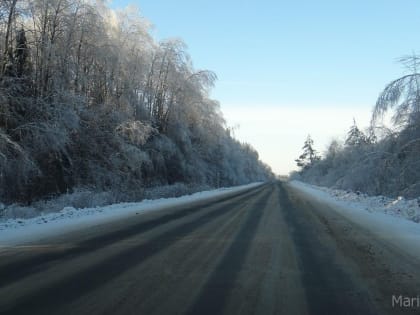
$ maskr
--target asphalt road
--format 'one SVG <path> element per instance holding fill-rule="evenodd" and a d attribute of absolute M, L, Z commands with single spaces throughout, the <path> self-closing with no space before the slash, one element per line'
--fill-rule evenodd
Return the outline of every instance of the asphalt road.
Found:
<path fill-rule="evenodd" d="M 132 217 L 122 220 L 17 247 L 3 248 L 0 252 L 0 314 L 248 314 L 395 314 L 420 313 L 420 308 L 392 307 L 392 296 L 416 297 L 420 295 L 420 262 L 349 222 L 326 206 L 304 196 L 281 183 L 271 183 L 231 197 L 209 202 L 197 202 L 190 205 Z"/>

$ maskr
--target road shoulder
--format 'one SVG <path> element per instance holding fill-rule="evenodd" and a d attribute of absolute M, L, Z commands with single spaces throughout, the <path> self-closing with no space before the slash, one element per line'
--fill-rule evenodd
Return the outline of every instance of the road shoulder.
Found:
<path fill-rule="evenodd" d="M 392 307 L 392 296 L 416 297 L 420 295 L 420 265 L 417 255 L 406 251 L 404 247 L 396 246 L 394 242 L 390 241 L 391 238 L 380 229 L 381 233 L 376 229 L 369 229 L 373 225 L 369 222 L 364 224 L 363 216 L 358 218 L 353 215 L 349 215 L 348 209 L 340 209 L 335 202 L 329 202 L 325 198 L 319 199 L 316 195 L 298 189 L 290 185 L 284 184 L 290 198 L 294 202 L 299 203 L 299 207 L 311 212 L 324 226 L 325 231 L 333 238 L 336 254 L 337 264 L 342 264 L 347 269 L 352 271 L 356 279 L 368 287 L 372 299 L 378 308 L 385 314 L 394 314 L 403 313 L 410 310 Z M 419 312 L 418 308 L 411 311 Z"/>

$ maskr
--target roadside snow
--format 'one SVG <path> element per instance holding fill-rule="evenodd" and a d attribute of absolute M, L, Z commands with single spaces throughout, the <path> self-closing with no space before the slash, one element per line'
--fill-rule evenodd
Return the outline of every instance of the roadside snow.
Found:
<path fill-rule="evenodd" d="M 297 181 L 293 181 L 289 183 L 294 187 L 313 192 L 322 192 L 326 194 L 317 194 L 320 196 L 325 195 L 333 198 L 333 200 L 346 203 L 346 205 L 363 209 L 369 212 L 382 213 L 402 218 L 419 223 L 420 221 L 420 198 L 408 200 L 402 197 L 395 198 L 391 198 L 383 196 L 369 196 L 363 193 L 326 188 L 327 187 L 320 187 Z"/>
<path fill-rule="evenodd" d="M 152 200 L 145 200 L 135 203 L 122 203 L 101 207 L 77 209 L 73 207 L 65 207 L 59 212 L 44 214 L 33 218 L 25 219 L 9 219 L 0 221 L 0 248 L 16 245 L 70 231 L 76 230 L 82 227 L 88 227 L 137 214 L 143 214 L 152 211 L 157 211 L 170 208 L 170 207 L 184 205 L 192 202 L 208 200 L 234 194 L 263 184 L 261 183 L 254 183 L 246 185 L 200 192 L 175 198 L 164 198 Z"/>
<path fill-rule="evenodd" d="M 287 183 L 292 187 L 302 192 L 318 201 L 331 205 L 331 209 L 336 211 L 351 221 L 367 229 L 379 237 L 403 250 L 407 253 L 420 259 L 420 199 L 408 200 L 401 197 L 394 199 L 382 196 L 377 196 L 371 197 L 360 193 L 331 189 L 312 185 L 297 181 L 292 181 Z"/>

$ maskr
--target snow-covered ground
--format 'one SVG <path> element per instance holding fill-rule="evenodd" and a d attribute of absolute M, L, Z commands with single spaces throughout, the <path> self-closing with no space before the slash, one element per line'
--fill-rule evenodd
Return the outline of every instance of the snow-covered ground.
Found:
<path fill-rule="evenodd" d="M 312 185 L 297 181 L 290 181 L 289 185 L 318 201 L 330 205 L 330 209 L 339 213 L 354 223 L 367 229 L 375 235 L 401 249 L 407 253 L 420 259 L 420 198 L 411 200 L 407 200 L 401 197 L 394 199 L 382 196 L 375 196 L 373 197 L 358 193 L 332 189 Z"/>
<path fill-rule="evenodd" d="M 420 222 L 420 198 L 408 200 L 402 197 L 395 198 L 391 198 L 383 196 L 369 196 L 363 193 L 326 188 L 327 187 L 320 187 L 297 181 L 292 181 L 290 184 L 295 187 L 315 193 L 319 196 L 329 196 L 334 200 L 351 207 L 355 207 L 373 213 L 382 213 L 397 217 L 403 218 L 418 223 Z"/>
<path fill-rule="evenodd" d="M 10 219 L 0 220 L 0 247 L 6 247 L 19 244 L 62 233 L 78 229 L 82 227 L 88 227 L 126 217 L 135 214 L 143 214 L 150 211 L 156 211 L 186 204 L 197 201 L 209 200 L 237 193 L 260 185 L 263 183 L 253 183 L 251 184 L 227 188 L 222 188 L 214 190 L 199 192 L 193 194 L 175 198 L 164 198 L 152 200 L 145 200 L 135 203 L 123 203 L 100 207 L 79 209 L 72 207 L 64 207 L 61 211 L 52 213 L 44 214 L 33 218 L 23 219 Z"/>

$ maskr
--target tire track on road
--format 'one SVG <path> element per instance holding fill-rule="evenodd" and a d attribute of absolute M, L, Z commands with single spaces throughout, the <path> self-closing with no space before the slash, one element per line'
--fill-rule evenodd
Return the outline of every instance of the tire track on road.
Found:
<path fill-rule="evenodd" d="M 238 276 L 256 232 L 269 198 L 268 198 L 273 192 L 273 185 L 269 190 L 255 202 L 253 207 L 250 211 L 246 220 L 239 231 L 234 240 L 220 262 L 210 276 L 208 281 L 204 286 L 195 302 L 187 312 L 190 315 L 198 314 L 205 315 L 222 314 L 230 292 L 234 286 Z"/>
<path fill-rule="evenodd" d="M 46 310 L 59 308 L 60 306 L 70 302 L 87 293 L 107 283 L 129 269 L 141 263 L 155 254 L 177 242 L 179 238 L 188 234 L 222 215 L 228 211 L 232 211 L 238 207 L 229 208 L 230 201 L 225 203 L 215 209 L 189 222 L 180 225 L 160 235 L 153 238 L 146 243 L 131 247 L 97 264 L 88 267 L 74 275 L 67 277 L 52 285 L 39 290 L 33 294 L 20 298 L 12 305 L 6 306 L 5 312 L 12 314 L 37 314 L 40 310 L 44 315 Z M 264 187 L 253 191 L 244 198 L 240 198 L 240 202 L 246 202 L 261 194 L 265 195 Z M 208 209 L 208 205 L 204 208 Z"/>
<path fill-rule="evenodd" d="M 373 304 L 369 299 L 368 293 L 365 288 L 359 283 L 355 283 L 351 274 L 340 265 L 334 262 L 335 249 L 334 246 L 334 241 L 326 232 L 325 225 L 312 213 L 313 209 L 309 209 L 302 206 L 295 206 L 295 201 L 290 198 L 284 187 L 280 183 L 279 188 L 280 198 L 283 206 L 285 219 L 289 226 L 291 237 L 294 242 L 302 274 L 302 281 L 306 294 L 306 298 L 310 314 L 362 314 L 367 315 L 372 314 L 376 314 Z"/>
<path fill-rule="evenodd" d="M 212 202 L 200 208 L 192 207 L 164 215 L 158 218 L 136 224 L 127 228 L 115 231 L 86 240 L 75 244 L 72 248 L 55 252 L 44 253 L 36 256 L 17 261 L 13 261 L 6 265 L 0 266 L 0 288 L 4 287 L 14 282 L 24 278 L 32 274 L 44 271 L 48 269 L 51 263 L 66 259 L 72 259 L 78 256 L 98 250 L 118 241 L 126 239 L 136 235 L 142 234 L 155 228 L 190 215 L 206 209 L 222 202 L 232 200 L 232 196 L 229 196 Z M 248 190 L 233 197 L 240 200 L 243 198 L 251 198 L 264 188 L 260 187 L 255 190 Z"/>

